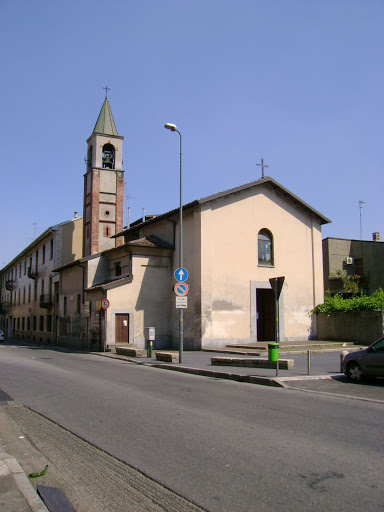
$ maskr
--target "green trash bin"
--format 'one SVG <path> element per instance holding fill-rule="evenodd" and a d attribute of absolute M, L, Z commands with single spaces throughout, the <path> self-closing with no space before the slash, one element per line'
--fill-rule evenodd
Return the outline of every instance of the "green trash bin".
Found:
<path fill-rule="evenodd" d="M 271 362 L 277 362 L 279 359 L 279 343 L 275 342 L 273 343 L 269 343 L 268 346 L 268 361 Z"/>

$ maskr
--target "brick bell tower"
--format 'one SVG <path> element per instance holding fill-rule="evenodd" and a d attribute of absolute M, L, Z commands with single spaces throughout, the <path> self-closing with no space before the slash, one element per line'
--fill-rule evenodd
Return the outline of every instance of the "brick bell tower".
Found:
<path fill-rule="evenodd" d="M 84 178 L 83 246 L 83 256 L 87 256 L 113 248 L 123 243 L 122 237 L 115 239 L 110 237 L 122 231 L 123 224 L 124 171 L 122 169 L 122 145 L 123 137 L 118 135 L 108 100 L 106 96 L 93 131 L 87 142 L 88 146 L 86 162 L 87 166 Z"/>

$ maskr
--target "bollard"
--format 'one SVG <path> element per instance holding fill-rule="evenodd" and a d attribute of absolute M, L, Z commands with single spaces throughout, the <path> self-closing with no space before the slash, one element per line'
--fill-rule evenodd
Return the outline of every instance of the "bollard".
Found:
<path fill-rule="evenodd" d="M 311 350 L 307 350 L 307 373 L 308 377 L 310 374 L 310 370 L 311 370 L 310 366 L 310 362 Z"/>

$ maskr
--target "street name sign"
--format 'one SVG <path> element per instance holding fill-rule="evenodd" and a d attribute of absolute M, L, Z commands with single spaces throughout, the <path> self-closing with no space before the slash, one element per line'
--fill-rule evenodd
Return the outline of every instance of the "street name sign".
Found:
<path fill-rule="evenodd" d="M 180 267 L 175 270 L 174 275 L 175 279 L 180 282 L 184 282 L 187 280 L 188 276 L 188 272 L 185 268 L 181 267 Z"/>
<path fill-rule="evenodd" d="M 177 296 L 176 299 L 176 308 L 178 309 L 182 309 L 187 308 L 188 302 L 187 303 L 188 299 L 186 296 Z"/>

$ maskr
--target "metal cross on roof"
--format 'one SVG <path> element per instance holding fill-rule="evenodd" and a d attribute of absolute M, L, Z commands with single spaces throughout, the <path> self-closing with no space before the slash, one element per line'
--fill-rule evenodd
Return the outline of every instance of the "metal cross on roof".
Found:
<path fill-rule="evenodd" d="M 265 164 L 264 163 L 263 158 L 261 158 L 261 163 L 256 163 L 257 166 L 261 166 L 262 170 L 262 178 L 264 178 L 264 168 L 269 168 L 269 166 Z"/>
<path fill-rule="evenodd" d="M 105 97 L 107 98 L 107 94 L 108 90 L 112 90 L 106 86 L 102 88 L 105 89 L 106 93 Z"/>

